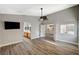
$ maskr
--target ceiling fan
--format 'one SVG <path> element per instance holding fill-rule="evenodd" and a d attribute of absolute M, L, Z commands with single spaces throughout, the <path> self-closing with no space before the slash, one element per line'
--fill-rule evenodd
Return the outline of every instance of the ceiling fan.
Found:
<path fill-rule="evenodd" d="M 47 16 L 43 16 L 43 8 L 41 8 L 41 13 L 40 22 L 42 23 L 47 20 L 48 20 Z"/>

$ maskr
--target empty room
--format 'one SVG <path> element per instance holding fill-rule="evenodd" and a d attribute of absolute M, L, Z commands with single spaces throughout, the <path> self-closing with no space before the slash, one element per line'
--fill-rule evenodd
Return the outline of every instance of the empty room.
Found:
<path fill-rule="evenodd" d="M 0 55 L 79 55 L 79 5 L 77 4 L 0 4 Z"/>

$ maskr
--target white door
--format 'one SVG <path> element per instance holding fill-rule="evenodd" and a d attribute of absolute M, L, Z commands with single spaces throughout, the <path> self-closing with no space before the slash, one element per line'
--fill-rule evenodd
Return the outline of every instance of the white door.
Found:
<path fill-rule="evenodd" d="M 40 34 L 41 37 L 45 37 L 45 25 L 41 25 L 41 34 L 40 32 L 41 36 Z"/>

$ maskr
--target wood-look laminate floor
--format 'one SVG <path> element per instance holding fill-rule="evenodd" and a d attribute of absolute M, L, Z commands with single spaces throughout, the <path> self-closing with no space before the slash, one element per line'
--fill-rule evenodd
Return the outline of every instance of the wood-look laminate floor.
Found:
<path fill-rule="evenodd" d="M 52 42 L 54 41 L 51 42 L 47 40 L 43 39 L 37 39 L 31 40 L 25 39 L 24 41 L 17 44 L 7 46 L 0 48 L 0 55 L 79 55 L 79 48 L 78 48 L 75 46 L 69 44 L 58 42 Z"/>

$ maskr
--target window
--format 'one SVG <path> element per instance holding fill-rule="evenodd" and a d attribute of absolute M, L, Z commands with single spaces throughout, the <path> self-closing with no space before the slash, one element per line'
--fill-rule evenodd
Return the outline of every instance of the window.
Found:
<path fill-rule="evenodd" d="M 70 34 L 74 34 L 74 24 L 67 24 L 67 33 Z"/>
<path fill-rule="evenodd" d="M 66 33 L 66 25 L 60 25 L 60 32 L 62 33 Z"/>
<path fill-rule="evenodd" d="M 60 33 L 65 34 L 69 34 L 74 35 L 74 26 L 76 25 L 72 24 L 62 24 L 64 25 L 60 25 Z"/>

